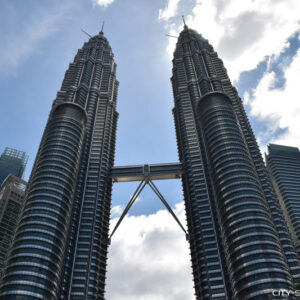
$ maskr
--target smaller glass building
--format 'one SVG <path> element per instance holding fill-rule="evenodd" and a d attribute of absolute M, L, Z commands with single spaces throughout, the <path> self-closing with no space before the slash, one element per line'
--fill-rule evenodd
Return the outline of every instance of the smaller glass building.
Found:
<path fill-rule="evenodd" d="M 11 174 L 4 180 L 4 181 L 0 189 L 0 277 L 2 277 L 2 272 L 5 260 L 14 235 L 15 230 L 18 223 L 21 211 L 24 204 L 24 198 L 25 190 L 27 183 L 21 179 Z"/>
<path fill-rule="evenodd" d="M 28 157 L 25 152 L 10 148 L 6 147 L 3 153 L 1 154 L 0 159 L 0 185 L 4 182 L 5 178 L 10 174 L 12 174 L 20 178 L 22 178 L 23 177 L 28 158 Z"/>
<path fill-rule="evenodd" d="M 300 257 L 300 152 L 298 148 L 272 144 L 268 144 L 268 154 L 266 154 L 266 161 L 268 170 L 271 176 L 274 187 L 279 199 L 282 210 L 289 228 L 290 233 L 298 254 Z"/>

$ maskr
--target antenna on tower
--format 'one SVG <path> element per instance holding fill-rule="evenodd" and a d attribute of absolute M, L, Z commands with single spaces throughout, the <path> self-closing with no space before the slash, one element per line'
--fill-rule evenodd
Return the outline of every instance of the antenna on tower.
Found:
<path fill-rule="evenodd" d="M 100 33 L 104 34 L 103 33 L 103 32 L 105 21 L 104 22 L 103 20 L 101 29 Z"/>
<path fill-rule="evenodd" d="M 88 33 L 82 29 L 80 30 L 87 35 L 91 38 L 93 37 Z"/>
<path fill-rule="evenodd" d="M 165 36 L 172 37 L 177 39 L 178 37 L 177 36 L 169 35 L 170 34 L 165 34 Z"/>
<path fill-rule="evenodd" d="M 184 25 L 185 30 L 187 27 L 184 16 L 183 14 L 182 16 L 183 21 Z"/>

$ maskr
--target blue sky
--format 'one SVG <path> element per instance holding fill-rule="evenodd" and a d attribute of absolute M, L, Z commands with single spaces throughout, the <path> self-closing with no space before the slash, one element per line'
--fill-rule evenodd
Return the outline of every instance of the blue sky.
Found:
<path fill-rule="evenodd" d="M 178 161 L 176 142 L 172 113 L 173 101 L 170 79 L 171 73 L 171 61 L 176 39 L 165 37 L 166 33 L 177 36 L 182 28 L 181 14 L 184 14 L 188 25 L 201 33 L 209 40 L 224 62 L 230 76 L 244 101 L 246 109 L 262 150 L 271 142 L 300 147 L 300 102 L 298 88 L 300 75 L 299 0 L 244 0 L 157 0 L 153 1 L 127 0 L 26 0 L 0 0 L 0 89 L 1 93 L 0 128 L 0 152 L 7 146 L 25 151 L 30 156 L 24 179 L 28 179 L 34 159 L 49 112 L 67 68 L 77 51 L 88 38 L 80 28 L 92 35 L 99 33 L 103 19 L 105 23 L 104 32 L 112 47 L 117 65 L 117 76 L 120 83 L 117 109 L 120 114 L 118 126 L 116 157 L 115 165 L 173 162 Z M 187 245 L 182 234 L 153 193 L 146 189 L 114 237 L 110 251 L 108 273 L 108 299 L 124 299 L 161 300 L 193 299 L 193 294 Z M 156 182 L 158 187 L 185 224 L 180 180 Z M 114 185 L 112 223 L 116 222 L 117 217 L 136 187 L 136 183 Z M 164 287 L 154 288 L 163 280 L 161 276 L 167 277 Z M 145 264 L 154 257 L 157 263 Z M 132 257 L 134 251 L 134 263 Z"/>

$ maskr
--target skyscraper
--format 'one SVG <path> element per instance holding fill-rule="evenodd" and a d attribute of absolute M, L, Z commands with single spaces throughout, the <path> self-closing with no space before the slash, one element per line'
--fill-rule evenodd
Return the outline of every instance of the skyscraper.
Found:
<path fill-rule="evenodd" d="M 190 242 L 193 272 L 197 299 L 272 299 L 272 289 L 290 289 L 294 279 L 299 277 L 300 267 L 275 195 L 241 101 L 231 83 L 221 61 L 212 47 L 202 36 L 185 26 L 179 37 L 174 55 L 172 80 L 175 104 L 174 111 L 179 154 L 182 164 L 171 164 L 178 170 L 172 176 L 182 175 Z M 62 86 L 53 104 L 32 171 L 25 197 L 25 205 L 15 238 L 7 259 L 0 289 L 0 299 L 70 299 L 75 300 L 104 299 L 104 294 L 112 179 L 117 121 L 116 105 L 118 84 L 112 51 L 102 31 L 80 49 L 66 72 Z M 134 168 L 145 184 L 150 182 L 150 165 Z M 158 169 L 158 173 L 162 172 L 163 166 L 157 165 Z"/>
<path fill-rule="evenodd" d="M 270 172 L 273 183 L 284 215 L 290 231 L 292 239 L 296 248 L 297 253 L 300 257 L 300 152 L 298 148 L 272 144 L 268 144 L 268 154 L 266 154 L 266 160 L 268 171 Z"/>
<path fill-rule="evenodd" d="M 2 184 L 6 177 L 10 174 L 12 174 L 20 178 L 22 178 L 23 177 L 28 158 L 28 157 L 25 152 L 10 148 L 6 147 L 3 153 L 1 154 L 0 159 L 0 185 Z"/>
<path fill-rule="evenodd" d="M 272 290 L 281 288 L 290 290 L 294 278 L 298 278 L 300 274 L 299 264 L 282 215 L 256 141 L 242 104 L 236 90 L 232 85 L 222 62 L 213 48 L 201 35 L 185 26 L 178 39 L 174 54 L 172 82 L 175 106 L 173 110 L 176 128 L 179 156 L 183 166 L 183 188 L 187 215 L 195 290 L 197 299 L 273 299 Z"/>
<path fill-rule="evenodd" d="M 111 181 L 109 173 L 114 161 L 115 139 L 118 114 L 116 108 L 118 85 L 116 78 L 116 66 L 111 48 L 102 31 L 97 35 L 90 38 L 78 52 L 65 74 L 62 86 L 55 99 L 46 125 L 26 191 L 26 203 L 7 263 L 0 291 L 0 299 L 71 299 L 104 299 L 104 293 L 111 191 Z"/>
<path fill-rule="evenodd" d="M 24 202 L 24 197 L 26 185 L 27 183 L 23 180 L 11 174 L 4 180 L 1 186 L 0 191 L 0 279 L 1 277 L 4 261 L 6 257 L 8 248 L 10 247 L 19 219 L 20 213 L 22 209 Z"/>

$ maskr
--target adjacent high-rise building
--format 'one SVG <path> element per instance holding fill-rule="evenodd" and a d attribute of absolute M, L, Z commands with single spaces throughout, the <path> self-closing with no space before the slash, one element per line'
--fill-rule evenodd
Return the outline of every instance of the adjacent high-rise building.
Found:
<path fill-rule="evenodd" d="M 7 255 L 8 250 L 11 244 L 19 219 L 20 213 L 22 209 L 24 202 L 24 197 L 26 185 L 27 183 L 23 180 L 11 174 L 4 180 L 1 186 L 0 191 L 0 279 L 5 259 Z"/>
<path fill-rule="evenodd" d="M 6 147 L 3 153 L 1 154 L 0 159 L 0 185 L 2 184 L 6 177 L 10 174 L 12 174 L 20 178 L 23 178 L 24 173 L 28 158 L 28 157 L 25 152 L 10 148 Z"/>
<path fill-rule="evenodd" d="M 298 148 L 272 144 L 268 144 L 268 154 L 266 154 L 266 159 L 267 167 L 274 185 L 274 188 L 276 192 L 293 241 L 299 256 L 300 256 L 300 152 Z"/>
<path fill-rule="evenodd" d="M 78 52 L 65 74 L 62 86 L 53 104 L 39 148 L 25 195 L 25 205 L 5 269 L 0 291 L 0 299 L 73 299 L 104 299 L 104 293 L 110 210 L 111 189 L 112 185 L 109 173 L 114 161 L 116 127 L 118 115 L 116 108 L 118 85 L 116 78 L 116 66 L 111 47 L 101 31 L 99 34 L 89 39 Z"/>
<path fill-rule="evenodd" d="M 195 289 L 197 299 L 273 299 L 272 291 L 276 289 L 292 289 L 293 280 L 300 277 L 299 263 L 276 197 L 255 138 L 241 101 L 236 90 L 232 85 L 221 60 L 208 41 L 195 31 L 185 26 L 178 39 L 173 60 L 173 72 L 172 81 L 175 106 L 173 110 L 176 128 L 179 156 L 183 166 L 183 186 L 190 240 L 190 246 Z"/>

